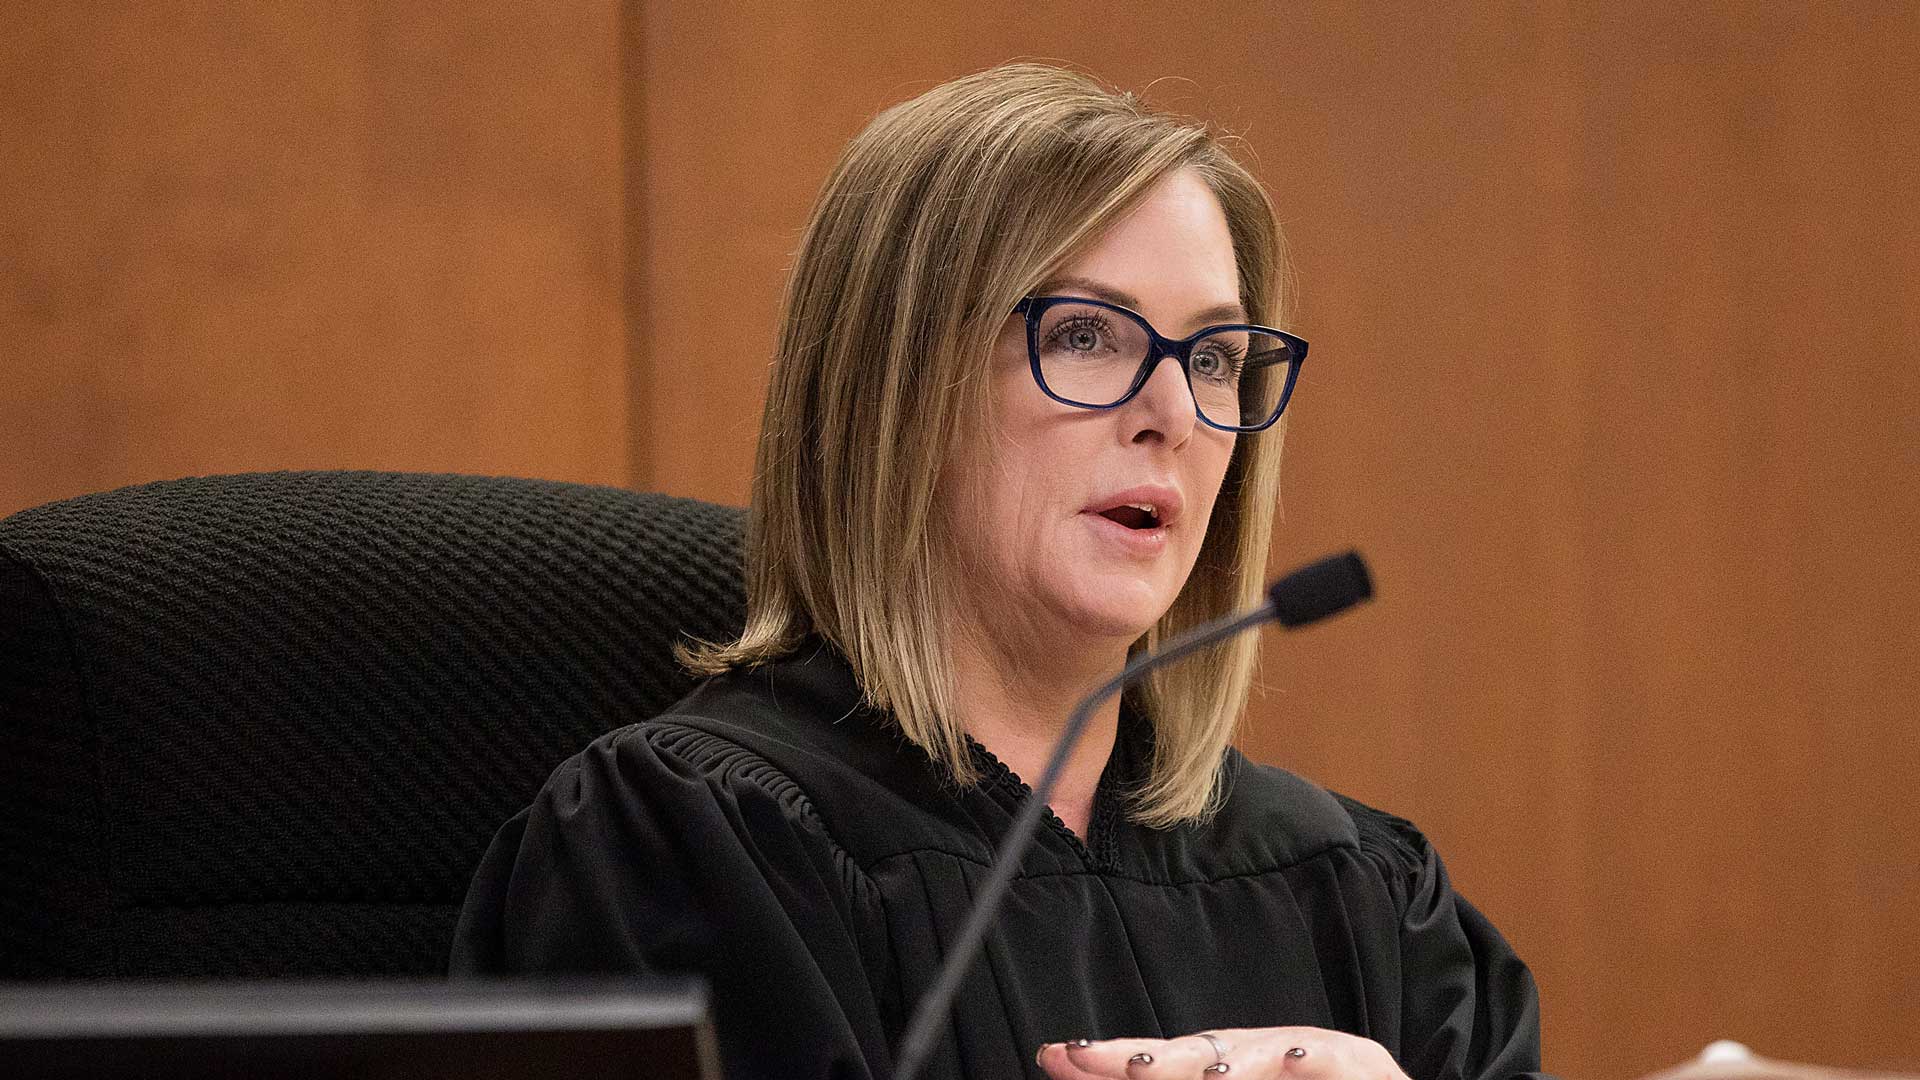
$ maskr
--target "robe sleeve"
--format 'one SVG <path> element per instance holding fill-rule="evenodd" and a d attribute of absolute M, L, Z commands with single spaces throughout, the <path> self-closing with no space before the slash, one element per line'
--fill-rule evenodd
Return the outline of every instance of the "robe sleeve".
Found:
<path fill-rule="evenodd" d="M 1364 849 L 1379 861 L 1400 904 L 1401 1008 L 1398 1061 L 1412 1080 L 1531 1080 L 1547 1075 L 1542 1072 L 1539 998 L 1531 973 L 1494 925 L 1453 888 L 1443 862 L 1429 842 L 1411 823 L 1371 809 L 1355 814 Z"/>
<path fill-rule="evenodd" d="M 1412 1080 L 1532 1080 L 1546 1076 L 1540 1069 L 1540 999 L 1532 974 L 1492 923 L 1455 891 L 1439 854 L 1412 823 L 1339 795 L 1359 830 L 1359 846 L 1380 869 L 1400 914 L 1400 1028 L 1394 1056 Z"/>
<path fill-rule="evenodd" d="M 517 973 L 695 973 L 709 981 L 722 1057 L 728 1078 L 864 1078 L 886 1071 L 889 1057 L 883 1030 L 855 926 L 877 915 L 878 895 L 824 829 L 803 792 L 762 758 L 726 740 L 693 728 L 655 722 L 606 735 L 557 769 L 531 805 L 500 829 L 475 874 L 455 931 L 449 963 L 454 976 Z"/>

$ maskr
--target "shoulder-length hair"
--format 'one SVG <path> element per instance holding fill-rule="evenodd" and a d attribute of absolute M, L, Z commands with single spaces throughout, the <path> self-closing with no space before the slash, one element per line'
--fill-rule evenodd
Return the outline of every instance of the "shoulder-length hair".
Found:
<path fill-rule="evenodd" d="M 1219 199 L 1230 230 L 1244 305 L 1252 322 L 1277 323 L 1285 258 L 1272 207 L 1260 185 L 1203 125 L 1160 113 L 1077 72 L 1014 63 L 951 81 L 883 112 L 846 148 L 819 196 L 792 270 L 759 442 L 746 536 L 747 622 L 738 641 L 685 648 L 681 659 L 696 673 L 713 674 L 786 656 L 810 633 L 826 639 L 848 659 L 870 706 L 893 715 L 903 733 L 964 785 L 979 779 L 953 689 L 948 614 L 959 609 L 935 497 L 948 464 L 970 439 L 990 437 L 989 363 L 995 339 L 1016 303 L 1131 209 L 1158 180 L 1181 168 L 1197 172 Z M 1129 699 L 1154 727 L 1154 754 L 1128 809 L 1132 819 L 1157 828 L 1202 818 L 1219 805 L 1221 757 L 1249 693 L 1259 655 L 1257 638 L 1248 634 L 1164 672 Z M 1259 599 L 1277 500 L 1282 427 L 1237 441 L 1198 561 L 1181 594 L 1135 650 Z"/>

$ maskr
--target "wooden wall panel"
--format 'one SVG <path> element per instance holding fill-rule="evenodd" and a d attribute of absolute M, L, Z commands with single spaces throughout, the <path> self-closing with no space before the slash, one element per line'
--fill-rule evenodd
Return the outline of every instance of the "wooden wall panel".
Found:
<path fill-rule="evenodd" d="M 1165 13 L 937 0 L 903 13 L 855 3 L 387 4 L 12 5 L 0 20 L 0 512 L 87 490 L 184 473 L 279 467 L 439 468 L 620 482 L 728 501 L 744 500 L 780 286 L 812 196 L 839 148 L 877 109 L 957 74 L 1017 56 L 1062 58 L 1240 132 L 1283 211 L 1304 290 L 1297 327 L 1315 342 L 1293 418 L 1276 567 L 1352 542 L 1374 561 L 1382 596 L 1369 610 L 1297 638 L 1275 639 L 1245 740 L 1251 752 L 1414 818 L 1438 841 L 1461 885 L 1520 945 L 1546 990 L 1549 1065 L 1571 1076 L 1629 1078 L 1729 1035 L 1777 1056 L 1920 1069 L 1920 741 L 1913 737 L 1920 579 L 1908 566 L 1920 517 L 1920 230 L 1914 214 L 1917 13 L 1895 3 L 1756 10 L 1725 0 L 1672 10 L 1643 0 L 1595 13 L 1554 5 L 1461 4 L 1452 10 L 1195 2 Z"/>
<path fill-rule="evenodd" d="M 1353 73 L 1366 83 L 1421 82 L 1396 115 L 1420 117 L 1419 100 L 1480 101 L 1482 115 L 1425 119 L 1451 142 L 1418 152 L 1445 202 L 1396 226 L 1389 249 L 1361 262 L 1305 252 L 1315 321 L 1366 329 L 1367 389 L 1329 405 L 1323 428 L 1307 413 L 1297 427 L 1293 527 L 1330 544 L 1348 521 L 1379 535 L 1384 578 L 1406 589 L 1375 612 L 1380 638 L 1306 640 L 1271 653 L 1300 674 L 1297 707 L 1311 717 L 1357 697 L 1400 751 L 1366 765 L 1363 737 L 1315 728 L 1311 771 L 1407 808 L 1445 840 L 1463 877 L 1532 948 L 1568 1069 L 1676 1057 L 1707 1034 L 1732 1034 L 1777 1053 L 1839 1061 L 1913 1063 L 1920 918 L 1911 821 L 1920 763 L 1910 731 L 1920 590 L 1900 559 L 1917 519 L 1913 434 L 1920 384 L 1900 345 L 1916 310 L 1914 232 L 1897 214 L 1916 161 L 1898 56 L 1916 41 L 1913 19 L 1800 21 L 1644 9 L 1510 36 L 1526 53 L 1448 61 L 1418 77 L 1375 65 Z M 1336 177 L 1355 237 L 1380 187 L 1423 175 L 1413 160 Z M 1467 336 L 1440 356 L 1451 390 L 1398 386 L 1433 327 Z M 1308 510 L 1320 473 L 1359 458 L 1384 484 Z M 1323 98 L 1352 143 L 1368 140 L 1374 114 Z M 1448 89 L 1468 66 L 1495 73 L 1508 89 L 1482 97 Z M 1376 450 L 1347 439 L 1382 414 L 1396 448 Z M 1394 700 L 1376 697 L 1386 643 L 1399 642 Z M 1352 673 L 1339 693 L 1315 684 L 1325 671 Z M 1503 118 L 1532 113 L 1531 130 L 1502 130 Z"/>
<path fill-rule="evenodd" d="M 840 146 L 878 109 L 954 75 L 1016 56 L 1058 57 L 1243 133 L 1293 240 L 1303 293 L 1299 328 L 1315 342 L 1291 427 L 1277 567 L 1353 542 L 1373 559 L 1382 595 L 1371 609 L 1299 638 L 1275 639 L 1245 740 L 1251 752 L 1413 817 L 1437 840 L 1459 882 L 1529 957 L 1544 986 L 1550 1066 L 1572 1076 L 1626 1078 L 1683 1058 L 1714 1037 L 1737 1037 L 1772 1055 L 1863 1066 L 1920 1067 L 1920 741 L 1913 736 L 1920 579 L 1908 566 L 1920 517 L 1920 396 L 1915 56 L 1920 16 L 1896 3 L 1829 9 L 1632 3 L 1593 13 L 1551 5 L 1466 4 L 1446 12 L 1333 4 L 1187 4 L 1181 17 L 999 1 L 923 4 L 902 15 L 852 4 L 634 3 L 644 94 L 634 195 L 648 222 L 640 289 L 654 314 L 634 331 L 654 390 L 634 411 L 638 484 L 713 498 L 744 500 L 779 290 L 811 198 Z"/>
<path fill-rule="evenodd" d="M 505 3 L 361 3 L 7 5 L 0 27 L 0 401 L 0 513 L 81 492 L 181 474 L 289 467 L 378 467 L 516 473 L 619 483 L 628 476 L 618 6 L 609 0 L 530 6 Z"/>

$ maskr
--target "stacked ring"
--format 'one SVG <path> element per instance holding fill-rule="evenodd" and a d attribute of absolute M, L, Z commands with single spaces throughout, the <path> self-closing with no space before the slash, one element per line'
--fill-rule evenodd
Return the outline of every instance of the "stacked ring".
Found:
<path fill-rule="evenodd" d="M 1225 1058 L 1230 1046 L 1211 1033 L 1202 1032 L 1197 1035 L 1208 1042 L 1216 1056 L 1216 1061 L 1202 1070 L 1202 1074 L 1213 1075 L 1222 1075 L 1230 1072 L 1230 1067 Z"/>

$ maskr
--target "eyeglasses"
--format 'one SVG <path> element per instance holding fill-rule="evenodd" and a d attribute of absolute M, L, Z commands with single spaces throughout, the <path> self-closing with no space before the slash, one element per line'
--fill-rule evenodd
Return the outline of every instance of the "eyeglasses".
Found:
<path fill-rule="evenodd" d="M 1111 303 L 1077 297 L 1037 296 L 1024 298 L 1013 311 L 1025 316 L 1031 371 L 1041 390 L 1056 402 L 1080 408 L 1109 409 L 1125 404 L 1146 384 L 1161 359 L 1171 357 L 1182 367 L 1200 421 L 1217 429 L 1236 432 L 1260 432 L 1276 422 L 1290 398 L 1309 344 L 1302 338 L 1268 327 L 1246 324 L 1212 325 L 1177 341 L 1161 335 L 1138 313 Z"/>

